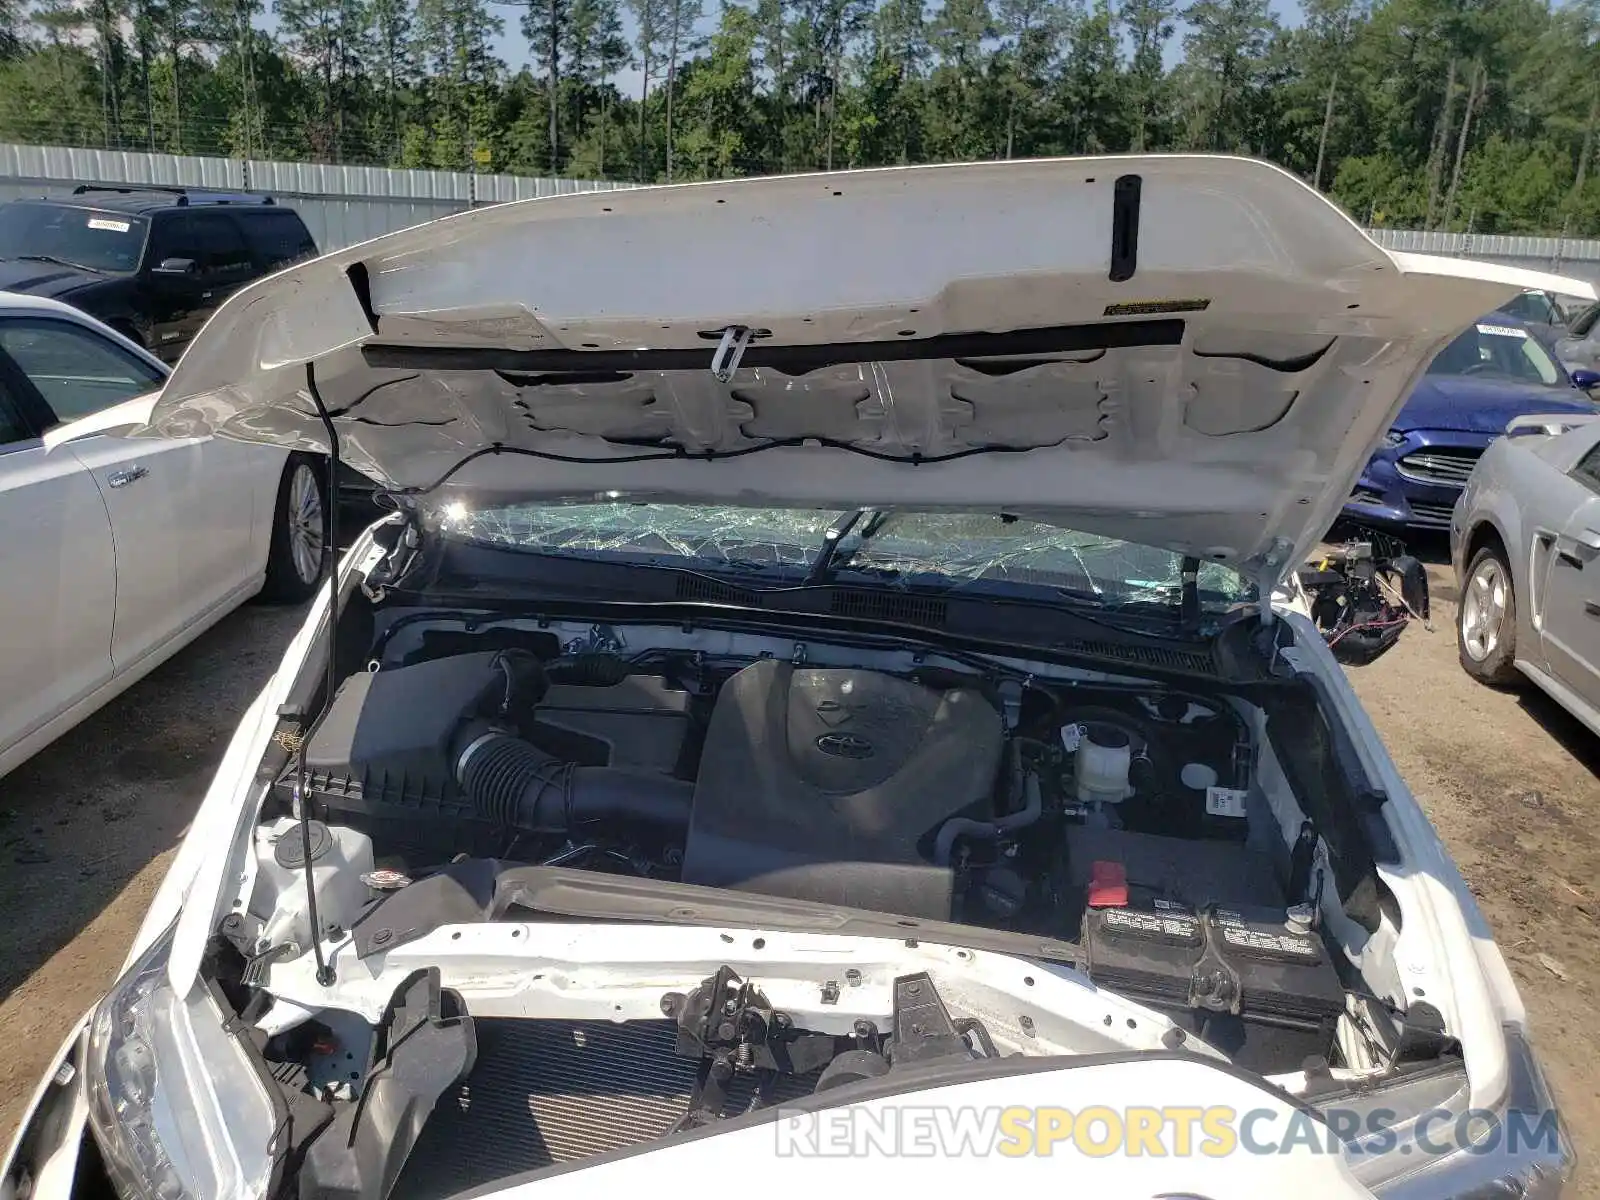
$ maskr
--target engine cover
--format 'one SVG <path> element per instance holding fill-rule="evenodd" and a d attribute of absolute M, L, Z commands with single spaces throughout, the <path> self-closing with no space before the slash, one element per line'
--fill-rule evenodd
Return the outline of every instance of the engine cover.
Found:
<path fill-rule="evenodd" d="M 963 688 L 941 691 L 866 670 L 801 668 L 766 659 L 743 669 L 724 685 L 714 708 L 703 748 L 683 869 L 684 881 L 928 918 L 951 917 L 952 873 L 921 856 L 917 842 L 949 817 L 978 806 L 985 815 L 1003 752 L 1001 716 L 979 691 Z"/>

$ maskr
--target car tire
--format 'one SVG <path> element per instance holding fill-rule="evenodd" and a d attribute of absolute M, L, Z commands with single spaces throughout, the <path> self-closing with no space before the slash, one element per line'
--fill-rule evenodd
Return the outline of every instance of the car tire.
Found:
<path fill-rule="evenodd" d="M 1474 554 L 1466 570 L 1458 606 L 1456 625 L 1459 663 L 1469 675 L 1486 684 L 1503 687 L 1516 682 L 1521 676 L 1514 664 L 1517 621 L 1516 604 L 1511 571 L 1499 546 L 1485 545 Z"/>
<path fill-rule="evenodd" d="M 325 518 L 328 500 L 324 463 L 316 457 L 297 453 L 290 455 L 283 472 L 277 493 L 265 583 L 261 595 L 269 601 L 288 604 L 299 603 L 309 599 L 323 578 L 326 567 L 325 538 Z"/>

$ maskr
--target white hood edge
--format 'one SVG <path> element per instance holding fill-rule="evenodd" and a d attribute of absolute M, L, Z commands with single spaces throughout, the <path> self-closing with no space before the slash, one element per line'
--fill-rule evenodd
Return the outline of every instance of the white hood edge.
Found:
<path fill-rule="evenodd" d="M 853 504 L 1016 512 L 1228 563 L 1270 585 L 1296 564 L 1329 524 L 1425 363 L 1459 330 L 1527 286 L 1593 297 L 1589 284 L 1511 268 L 1382 250 L 1332 204 L 1287 172 L 1255 160 L 1208 156 L 1122 156 L 886 169 L 584 193 L 496 206 L 432 222 L 313 260 L 243 289 L 217 312 L 187 352 L 139 433 L 181 437 L 208 433 L 310 449 L 327 448 L 305 386 L 311 362 L 349 463 L 393 488 L 429 487 L 468 456 L 498 446 L 542 455 L 487 454 L 454 473 L 452 487 L 554 498 L 630 497 L 836 508 Z M 363 353 L 381 345 L 395 355 L 430 348 L 568 355 L 560 370 L 600 370 L 614 352 L 676 350 L 704 356 L 704 365 L 579 378 L 536 364 L 509 378 L 492 371 L 369 366 Z M 896 359 L 930 337 L 1076 327 L 1089 349 L 1029 356 L 1024 370 L 959 357 Z M 760 363 L 765 348 L 888 344 L 875 359 L 788 373 Z M 711 375 L 716 332 L 734 325 L 768 331 L 727 384 Z M 1167 335 L 1097 349 L 1108 328 L 1159 321 Z M 1118 180 L 1138 178 L 1138 204 L 1118 227 Z M 1137 254 L 1113 272 L 1113 234 Z"/>

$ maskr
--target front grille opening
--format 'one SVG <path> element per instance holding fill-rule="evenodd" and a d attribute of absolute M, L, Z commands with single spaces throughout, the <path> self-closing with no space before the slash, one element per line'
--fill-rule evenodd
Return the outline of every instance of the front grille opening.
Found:
<path fill-rule="evenodd" d="M 1413 518 L 1417 523 L 1448 525 L 1453 515 L 1453 505 L 1411 501 L 1411 507 Z"/>
<path fill-rule="evenodd" d="M 1480 449 L 1464 448 L 1460 449 L 1441 449 L 1421 451 L 1402 457 L 1395 465 L 1402 476 L 1418 481 L 1457 487 L 1464 486 L 1482 454 Z"/>

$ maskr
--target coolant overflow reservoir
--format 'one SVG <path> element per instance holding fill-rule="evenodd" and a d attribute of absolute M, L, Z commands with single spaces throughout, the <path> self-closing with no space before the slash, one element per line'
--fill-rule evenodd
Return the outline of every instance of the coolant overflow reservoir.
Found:
<path fill-rule="evenodd" d="M 1085 804 L 1118 804 L 1130 794 L 1129 775 L 1131 756 L 1130 740 L 1125 732 L 1110 725 L 1090 723 L 1082 727 L 1075 762 L 1076 794 L 1079 802 Z"/>

